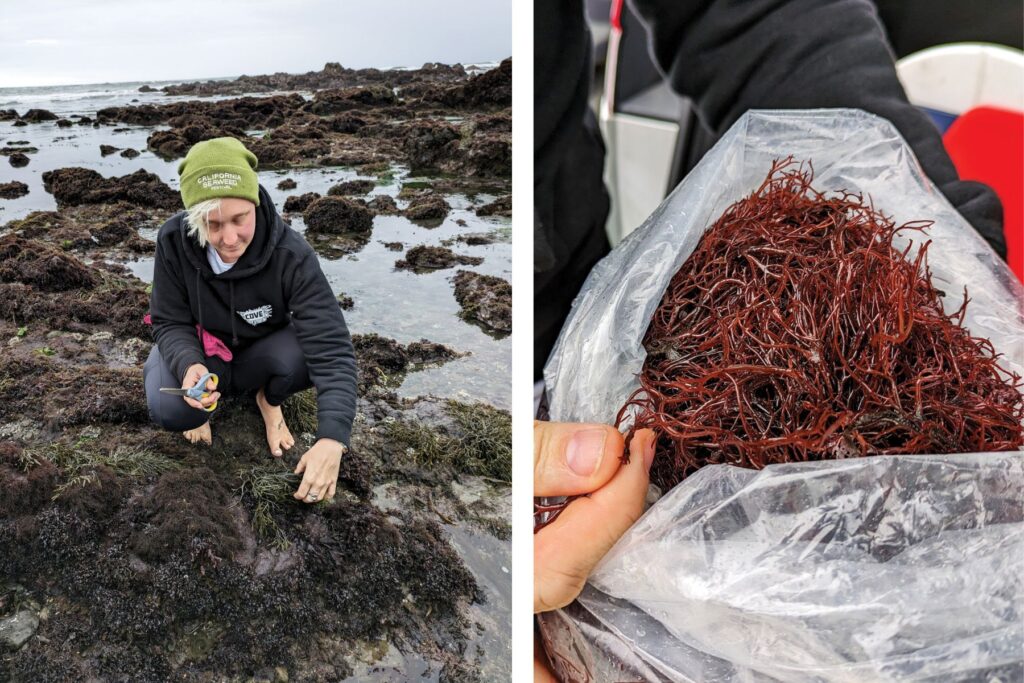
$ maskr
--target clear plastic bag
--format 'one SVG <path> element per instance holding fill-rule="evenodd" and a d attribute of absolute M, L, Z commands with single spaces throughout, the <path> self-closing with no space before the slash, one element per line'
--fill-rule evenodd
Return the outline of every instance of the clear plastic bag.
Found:
<path fill-rule="evenodd" d="M 581 597 L 567 609 L 541 616 L 542 633 L 555 670 L 566 681 L 676 681 L 716 683 L 758 681 L 1024 681 L 1024 453 L 877 457 L 771 466 L 760 472 L 725 466 L 704 467 L 655 503 L 597 567 Z M 1024 291 L 1003 262 L 925 177 L 908 146 L 889 122 L 858 110 L 754 111 L 744 115 L 649 218 L 593 270 L 580 293 L 545 370 L 552 420 L 612 423 L 620 406 L 636 387 L 645 356 L 641 342 L 651 316 L 671 278 L 693 250 L 704 231 L 729 205 L 759 186 L 774 160 L 790 156 L 813 163 L 816 189 L 862 193 L 898 223 L 929 218 L 929 265 L 948 312 L 959 309 L 965 285 L 971 298 L 964 324 L 973 334 L 991 339 L 1005 369 L 1024 375 Z"/>
<path fill-rule="evenodd" d="M 898 224 L 914 220 L 935 220 L 925 237 L 932 242 L 927 255 L 935 285 L 947 294 L 944 301 L 948 313 L 960 307 L 965 285 L 971 298 L 965 325 L 974 335 L 988 338 L 1005 357 L 1001 365 L 1024 376 L 1024 289 L 1006 265 L 925 176 L 908 145 L 890 122 L 857 109 L 796 111 L 751 111 L 742 116 L 648 219 L 593 268 L 575 302 L 544 371 L 552 420 L 612 423 L 620 406 L 634 389 L 646 354 L 640 341 L 668 283 L 694 249 L 706 228 L 732 203 L 754 190 L 764 179 L 774 160 L 793 155 L 797 161 L 812 162 L 816 189 L 862 193 Z M 920 244 L 920 233 L 911 235 Z"/>

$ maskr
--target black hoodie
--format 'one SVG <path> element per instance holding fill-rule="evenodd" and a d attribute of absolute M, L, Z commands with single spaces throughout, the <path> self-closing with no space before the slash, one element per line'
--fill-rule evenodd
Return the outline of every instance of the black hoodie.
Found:
<path fill-rule="evenodd" d="M 318 399 L 318 438 L 331 438 L 348 446 L 356 403 L 356 366 L 352 342 L 344 318 L 313 250 L 305 240 L 281 219 L 264 187 L 260 187 L 254 236 L 252 242 L 231 269 L 217 276 L 210 267 L 204 248 L 187 234 L 186 212 L 177 213 L 162 226 L 158 234 L 151 301 L 151 313 L 155 339 L 162 356 L 176 377 L 182 380 L 189 365 L 208 363 L 195 328 L 197 324 L 224 342 L 236 353 L 291 322 L 295 328 Z"/>

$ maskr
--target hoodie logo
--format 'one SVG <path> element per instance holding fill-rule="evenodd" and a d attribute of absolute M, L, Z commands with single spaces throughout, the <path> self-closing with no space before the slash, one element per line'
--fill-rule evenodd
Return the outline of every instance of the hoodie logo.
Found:
<path fill-rule="evenodd" d="M 236 311 L 246 322 L 253 326 L 256 326 L 269 320 L 273 313 L 272 305 L 265 305 L 257 308 L 244 311 Z"/>

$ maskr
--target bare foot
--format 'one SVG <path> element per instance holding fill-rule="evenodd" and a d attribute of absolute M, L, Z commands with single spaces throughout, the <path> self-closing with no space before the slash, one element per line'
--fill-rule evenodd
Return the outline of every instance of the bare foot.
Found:
<path fill-rule="evenodd" d="M 275 457 L 281 457 L 284 450 L 290 449 L 295 442 L 285 422 L 282 411 L 280 406 L 274 407 L 269 405 L 265 398 L 264 392 L 261 388 L 256 396 L 257 404 L 264 420 L 267 439 L 271 454 Z"/>
<path fill-rule="evenodd" d="M 209 422 L 208 422 L 195 429 L 186 431 L 182 433 L 191 443 L 196 444 L 201 441 L 208 445 L 212 445 L 212 434 Z"/>

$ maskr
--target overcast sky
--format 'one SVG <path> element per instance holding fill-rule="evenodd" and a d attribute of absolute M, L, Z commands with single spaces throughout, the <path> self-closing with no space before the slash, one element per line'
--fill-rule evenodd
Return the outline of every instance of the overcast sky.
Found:
<path fill-rule="evenodd" d="M 318 70 L 330 60 L 352 68 L 370 67 L 419 66 L 425 62 L 462 63 L 498 61 L 511 55 L 511 0 L 3 0 L 0 24 L 0 87 L 200 78 Z"/>

